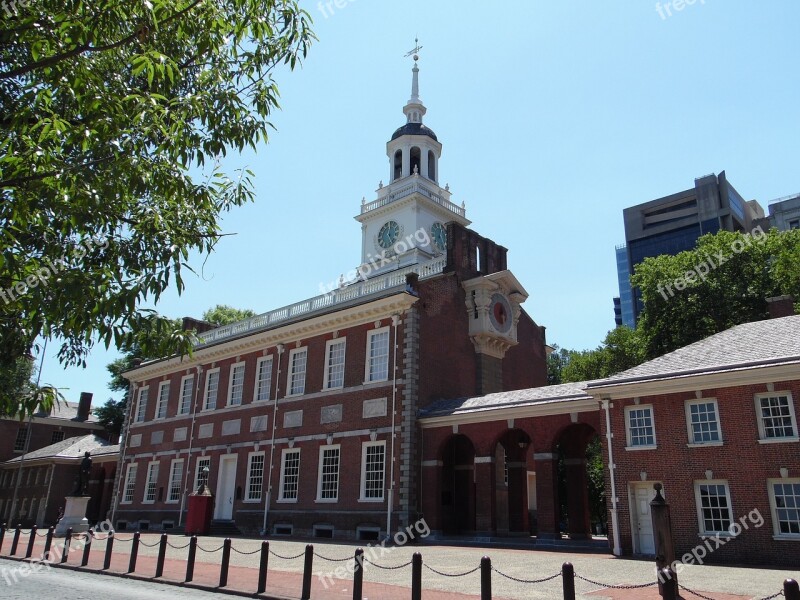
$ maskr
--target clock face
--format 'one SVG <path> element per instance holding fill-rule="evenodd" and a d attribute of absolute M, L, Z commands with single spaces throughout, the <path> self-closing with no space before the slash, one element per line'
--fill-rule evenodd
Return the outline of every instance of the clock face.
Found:
<path fill-rule="evenodd" d="M 511 306 L 507 299 L 502 294 L 496 293 L 491 296 L 490 313 L 490 320 L 494 328 L 501 333 L 506 333 L 511 329 L 513 316 Z"/>
<path fill-rule="evenodd" d="M 377 239 L 379 246 L 385 250 L 387 250 L 393 246 L 399 237 L 400 231 L 400 227 L 396 221 L 389 221 L 381 227 L 378 233 Z"/>
<path fill-rule="evenodd" d="M 446 229 L 442 223 L 436 222 L 431 226 L 431 236 L 434 247 L 441 252 L 445 252 L 447 242 Z"/>

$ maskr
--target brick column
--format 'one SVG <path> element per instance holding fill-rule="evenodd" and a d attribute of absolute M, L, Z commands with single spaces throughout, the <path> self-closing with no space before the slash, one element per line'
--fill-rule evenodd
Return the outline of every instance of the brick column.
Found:
<path fill-rule="evenodd" d="M 442 509 L 442 492 L 441 488 L 442 466 L 442 462 L 437 460 L 426 460 L 422 462 L 421 487 L 426 492 L 421 495 L 421 512 L 428 526 L 432 531 L 443 532 Z"/>
<path fill-rule="evenodd" d="M 587 539 L 591 537 L 588 495 L 588 484 L 586 468 L 586 459 L 579 458 L 564 460 L 566 474 L 567 490 L 568 532 L 571 539 Z"/>
<path fill-rule="evenodd" d="M 495 504 L 494 459 L 492 456 L 476 456 L 474 474 L 475 478 L 476 530 L 477 533 L 495 533 L 495 528 L 494 510 Z"/>
<path fill-rule="evenodd" d="M 557 470 L 557 455 L 553 453 L 534 453 L 536 477 L 537 501 L 538 537 L 544 539 L 554 539 L 560 537 L 559 526 L 559 504 Z"/>

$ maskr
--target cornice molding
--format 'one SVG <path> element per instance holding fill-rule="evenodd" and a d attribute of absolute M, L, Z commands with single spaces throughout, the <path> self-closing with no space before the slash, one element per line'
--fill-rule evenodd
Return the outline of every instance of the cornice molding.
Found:
<path fill-rule="evenodd" d="M 575 413 L 592 412 L 601 410 L 596 399 L 577 399 L 558 402 L 546 403 L 493 409 L 489 407 L 483 410 L 459 414 L 423 418 L 419 419 L 420 426 L 424 429 L 456 425 L 482 423 L 536 417 L 560 415 Z"/>

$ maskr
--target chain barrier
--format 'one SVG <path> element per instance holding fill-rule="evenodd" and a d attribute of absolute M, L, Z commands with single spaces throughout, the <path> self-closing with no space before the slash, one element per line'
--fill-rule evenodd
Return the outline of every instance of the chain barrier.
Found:
<path fill-rule="evenodd" d="M 714 600 L 714 598 L 709 597 L 688 588 L 678 583 L 678 587 L 683 590 L 687 592 L 704 600 Z"/>
<path fill-rule="evenodd" d="M 261 548 L 257 548 L 257 549 L 250 552 L 242 551 L 239 550 L 232 546 L 231 545 L 231 550 L 236 553 L 242 555 L 253 555 L 261 552 Z"/>
<path fill-rule="evenodd" d="M 383 566 L 376 563 L 372 561 L 365 557 L 363 561 L 366 565 L 367 563 L 379 569 L 386 570 L 396 570 L 404 568 L 412 564 L 413 560 L 400 565 L 394 566 Z"/>
<path fill-rule="evenodd" d="M 466 576 L 471 574 L 481 569 L 480 565 L 469 571 L 462 573 L 455 574 L 451 574 L 439 571 L 428 565 L 423 562 L 423 566 L 429 570 L 439 575 L 453 578 Z"/>
<path fill-rule="evenodd" d="M 148 544 L 143 540 L 141 538 L 139 544 L 145 547 L 152 548 L 157 546 L 160 544 L 160 540 L 157 541 L 152 544 Z"/>
<path fill-rule="evenodd" d="M 182 550 L 188 547 L 191 543 L 192 542 L 187 542 L 186 544 L 181 546 L 177 546 L 168 541 L 167 544 L 170 547 L 177 550 Z"/>
<path fill-rule="evenodd" d="M 125 542 L 125 543 L 134 541 L 133 540 L 133 536 L 129 538 L 127 538 L 119 537 L 115 535 L 114 539 L 118 542 Z"/>
<path fill-rule="evenodd" d="M 782 590 L 777 593 L 760 599 L 758 600 L 774 600 L 774 599 L 785 595 L 784 591 Z"/>
<path fill-rule="evenodd" d="M 47 531 L 41 532 L 42 531 L 37 531 L 36 536 L 39 537 L 45 537 L 49 534 L 48 533 Z"/>
<path fill-rule="evenodd" d="M 332 562 L 344 562 L 355 559 L 352 555 L 344 558 L 331 558 L 324 556 L 320 554 L 315 551 L 313 555 L 325 561 Z M 366 563 L 366 558 L 365 561 Z"/>
<path fill-rule="evenodd" d="M 537 584 L 547 582 L 555 579 L 563 575 L 561 571 L 551 576 L 545 577 L 540 579 L 530 580 L 519 578 L 506 574 L 492 566 L 492 570 L 502 576 L 510 580 L 514 581 L 518 583 L 529 584 Z"/>
<path fill-rule="evenodd" d="M 304 551 L 299 554 L 295 556 L 283 556 L 275 552 L 271 549 L 270 550 L 270 554 L 271 554 L 276 557 L 283 560 L 294 560 L 302 557 L 305 555 L 305 551 Z"/>
<path fill-rule="evenodd" d="M 583 577 L 576 573 L 575 574 L 575 578 L 599 587 L 611 589 L 640 589 L 654 586 L 658 584 L 657 581 L 645 584 L 606 584 Z"/>
<path fill-rule="evenodd" d="M 218 548 L 217 548 L 213 550 L 209 550 L 202 548 L 199 544 L 195 547 L 200 550 L 204 552 L 212 554 L 222 550 L 224 548 L 224 544 Z"/>

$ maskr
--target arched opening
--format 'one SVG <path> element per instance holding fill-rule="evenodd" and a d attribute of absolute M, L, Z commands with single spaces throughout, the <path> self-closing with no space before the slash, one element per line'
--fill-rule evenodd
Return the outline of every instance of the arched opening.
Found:
<path fill-rule="evenodd" d="M 410 153 L 410 165 L 412 174 L 417 173 L 421 173 L 421 152 L 420 148 L 416 147 L 412 147 Z"/>
<path fill-rule="evenodd" d="M 442 453 L 441 508 L 443 532 L 449 534 L 458 534 L 475 531 L 475 492 L 474 471 L 475 449 L 470 439 L 463 435 L 457 434 L 449 438 L 443 447 Z"/>
<path fill-rule="evenodd" d="M 394 155 L 393 166 L 393 181 L 402 177 L 402 150 L 397 150 Z"/>
<path fill-rule="evenodd" d="M 600 452 L 599 436 L 592 426 L 582 423 L 576 423 L 565 428 L 557 438 L 558 470 L 558 483 L 559 513 L 561 530 L 573 539 L 590 539 L 594 530 L 605 531 L 605 506 L 602 459 Z"/>
<path fill-rule="evenodd" d="M 529 503 L 527 451 L 531 444 L 531 440 L 527 433 L 519 429 L 512 429 L 507 431 L 498 439 L 495 449 L 495 488 L 496 528 L 498 534 L 517 533 L 529 533 Z"/>
<path fill-rule="evenodd" d="M 433 181 L 436 181 L 436 158 L 434 152 L 429 150 L 428 153 L 428 178 Z"/>

